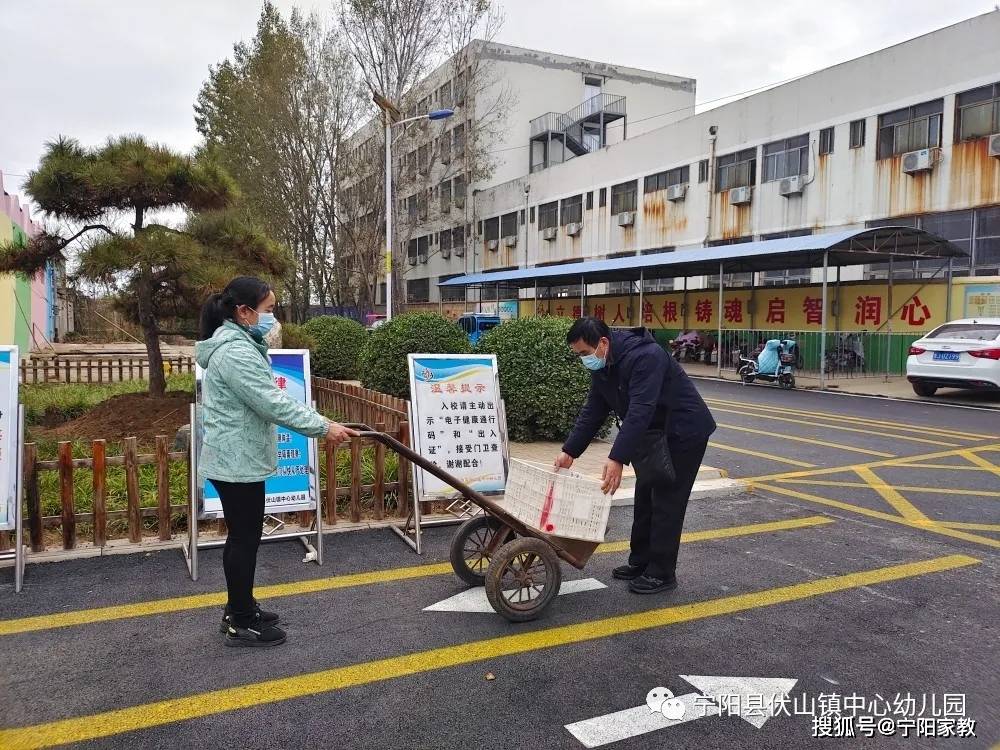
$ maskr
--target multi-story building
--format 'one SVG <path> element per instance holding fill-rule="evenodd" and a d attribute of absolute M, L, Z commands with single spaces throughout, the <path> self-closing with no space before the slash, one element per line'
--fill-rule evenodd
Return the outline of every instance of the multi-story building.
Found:
<path fill-rule="evenodd" d="M 629 255 L 886 224 L 919 226 L 970 250 L 969 258 L 956 264 L 955 275 L 1000 275 L 1000 44 L 1000 11 L 994 11 L 701 113 L 693 113 L 694 81 L 512 49 L 512 63 L 498 72 L 528 92 L 510 113 L 504 135 L 490 149 L 502 153 L 501 165 L 480 184 L 462 216 L 473 236 L 465 257 L 433 260 L 419 249 L 439 247 L 446 222 L 434 217 L 413 222 L 407 242 L 416 241 L 416 262 L 406 270 L 410 302 L 443 301 L 435 284 L 456 273 Z M 818 271 L 789 269 L 726 282 L 768 285 L 816 281 Z M 844 269 L 844 280 L 886 278 L 888 268 L 871 266 Z M 937 269 L 913 264 L 894 266 L 894 277 L 921 278 Z M 647 280 L 651 292 L 671 289 L 675 279 Z M 565 117 L 545 110 L 573 109 L 573 97 L 587 101 Z M 444 301 L 464 300 L 465 291 L 446 289 Z M 487 46 L 501 63 L 510 48 Z M 620 120 L 616 100 L 604 94 L 626 95 Z M 601 96 L 588 86 L 601 76 Z M 576 294 L 571 288 L 550 293 Z"/>
<path fill-rule="evenodd" d="M 510 184 L 522 176 L 602 149 L 694 113 L 695 81 L 691 79 L 476 40 L 433 72 L 398 105 L 407 117 L 441 108 L 454 108 L 454 116 L 437 122 L 423 121 L 398 127 L 393 139 L 395 243 L 403 263 L 397 263 L 410 302 L 438 300 L 437 280 L 480 269 L 484 258 L 471 251 L 481 217 L 476 206 L 479 194 L 491 185 Z M 348 217 L 347 234 L 367 244 L 368 255 L 381 245 L 383 131 L 381 120 L 372 120 L 351 138 L 348 176 L 341 183 L 341 197 Z M 508 214 L 485 223 L 487 235 L 507 238 L 503 255 L 514 257 L 528 199 L 522 189 L 518 204 Z M 384 300 L 384 285 L 377 297 Z"/>

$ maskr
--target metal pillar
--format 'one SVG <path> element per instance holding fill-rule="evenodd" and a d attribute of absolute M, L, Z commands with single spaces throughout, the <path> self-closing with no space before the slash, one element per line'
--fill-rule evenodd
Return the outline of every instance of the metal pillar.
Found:
<path fill-rule="evenodd" d="M 948 262 L 946 298 L 946 308 L 945 321 L 950 320 L 960 316 L 952 316 L 952 301 L 953 269 L 953 258 L 949 257 Z"/>
<path fill-rule="evenodd" d="M 682 323 L 684 332 L 688 331 L 688 276 L 684 277 L 682 304 Z"/>
<path fill-rule="evenodd" d="M 828 307 L 828 251 L 824 251 L 823 258 L 822 297 L 821 331 L 820 352 L 820 388 L 825 389 L 826 381 L 825 362 Z"/>
<path fill-rule="evenodd" d="M 586 288 L 585 277 L 581 275 L 581 317 L 586 316 Z"/>
<path fill-rule="evenodd" d="M 386 250 L 385 267 L 386 289 L 384 299 L 386 310 L 386 320 L 392 320 L 392 257 L 393 251 L 392 218 L 393 207 L 392 194 L 391 129 L 392 123 L 389 111 L 384 111 L 385 125 L 385 178 L 384 182 L 385 196 L 385 244 Z"/>
<path fill-rule="evenodd" d="M 893 297 L 894 256 L 890 255 L 889 264 L 887 302 L 888 315 L 887 326 L 887 336 L 886 345 L 884 382 L 888 382 L 891 357 L 892 335 Z"/>
<path fill-rule="evenodd" d="M 716 343 L 717 365 L 717 375 L 720 379 L 722 375 L 722 363 L 721 350 L 722 338 L 723 306 L 724 302 L 723 298 L 724 288 L 724 263 L 720 260 L 719 273 L 719 288 L 717 318 L 718 322 L 718 333 Z"/>
<path fill-rule="evenodd" d="M 641 326 L 644 322 L 644 288 L 644 269 L 640 269 L 639 290 L 639 306 L 638 321 Z"/>

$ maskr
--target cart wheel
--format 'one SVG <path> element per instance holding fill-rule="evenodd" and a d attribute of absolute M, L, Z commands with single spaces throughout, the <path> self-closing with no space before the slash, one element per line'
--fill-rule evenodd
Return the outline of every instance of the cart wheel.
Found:
<path fill-rule="evenodd" d="M 488 599 L 494 610 L 511 622 L 523 622 L 536 619 L 557 595 L 561 584 L 561 569 L 558 557 L 548 543 L 536 538 L 523 537 L 505 544 L 494 553 L 487 572 L 485 586 Z"/>
<path fill-rule="evenodd" d="M 794 376 L 786 373 L 781 375 L 779 379 L 779 383 L 781 388 L 787 390 L 792 390 L 795 386 Z"/>
<path fill-rule="evenodd" d="M 509 529 L 492 516 L 482 514 L 473 517 L 462 523 L 452 541 L 450 549 L 450 561 L 457 576 L 471 586 L 484 586 L 487 569 L 490 563 L 490 554 L 488 550 L 491 546 L 495 547 L 497 533 L 510 533 Z"/>

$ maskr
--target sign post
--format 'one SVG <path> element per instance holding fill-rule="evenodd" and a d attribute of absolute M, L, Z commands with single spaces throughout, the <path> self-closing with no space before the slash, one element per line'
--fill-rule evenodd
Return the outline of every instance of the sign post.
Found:
<path fill-rule="evenodd" d="M 410 387 L 410 436 L 413 449 L 462 482 L 484 494 L 499 493 L 504 490 L 509 462 L 505 415 L 500 394 L 496 357 L 491 355 L 411 354 L 408 358 Z M 404 525 L 390 528 L 421 555 L 421 526 L 454 524 L 478 513 L 478 509 L 446 483 L 413 464 L 414 501 L 412 510 Z M 423 521 L 421 511 L 421 502 L 436 499 L 453 499 L 447 510 L 455 517 Z"/>
<path fill-rule="evenodd" d="M 265 527 L 262 541 L 298 538 L 308 550 L 305 560 L 323 564 L 322 505 L 319 501 L 319 479 L 316 440 L 279 426 L 277 434 L 278 471 L 265 481 Z M 198 521 L 224 518 L 218 491 L 210 481 L 201 482 L 198 478 L 198 460 L 203 436 L 200 412 L 202 397 L 202 368 L 196 369 L 196 403 L 191 406 L 190 477 L 189 538 L 182 546 L 191 579 L 198 580 L 198 550 L 223 546 L 226 540 L 199 541 Z M 276 384 L 291 397 L 305 404 L 312 404 L 309 350 L 276 349 L 269 352 Z M 273 514 L 313 510 L 315 521 L 309 529 L 281 533 L 284 523 Z"/>
<path fill-rule="evenodd" d="M 18 375 L 19 351 L 17 346 L 0 346 L 0 531 L 15 531 L 15 543 L 13 551 L 0 552 L 0 559 L 14 559 L 15 593 L 20 592 L 23 586 L 24 555 L 21 505 L 24 414 L 18 402 Z"/>

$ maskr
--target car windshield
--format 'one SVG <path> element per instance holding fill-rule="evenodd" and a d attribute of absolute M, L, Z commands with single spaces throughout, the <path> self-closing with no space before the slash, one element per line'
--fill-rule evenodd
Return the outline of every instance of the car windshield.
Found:
<path fill-rule="evenodd" d="M 479 325 L 479 331 L 483 332 L 487 331 L 497 326 L 499 322 L 493 321 L 481 321 Z"/>
<path fill-rule="evenodd" d="M 1000 338 L 1000 326 L 996 325 L 976 324 L 945 324 L 928 335 L 928 338 L 943 338 L 982 341 L 993 341 Z"/>

